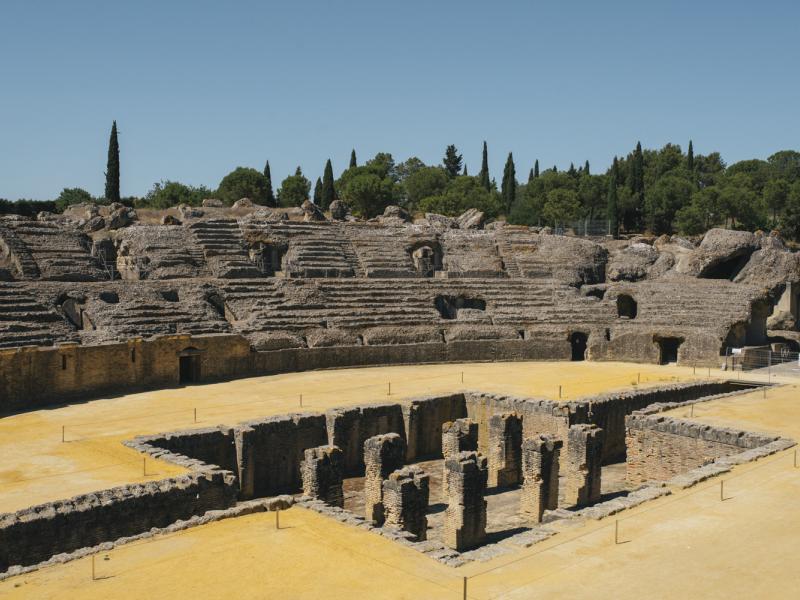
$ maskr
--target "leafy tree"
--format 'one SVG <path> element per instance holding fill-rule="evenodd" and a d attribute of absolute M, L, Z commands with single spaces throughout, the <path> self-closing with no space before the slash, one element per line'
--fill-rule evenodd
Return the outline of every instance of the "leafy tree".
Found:
<path fill-rule="evenodd" d="M 55 207 L 58 212 L 63 212 L 68 206 L 76 204 L 92 202 L 93 198 L 89 192 L 81 188 L 64 188 L 59 195 L 55 202 Z"/>
<path fill-rule="evenodd" d="M 781 232 L 794 240 L 800 240 L 800 182 L 796 182 L 791 186 L 780 224 Z"/>
<path fill-rule="evenodd" d="M 112 125 L 108 148 L 107 166 L 105 174 L 106 178 L 105 189 L 105 198 L 110 202 L 120 202 L 120 154 L 119 150 L 117 126 L 115 119 Z"/>
<path fill-rule="evenodd" d="M 556 189 L 549 192 L 546 201 L 543 206 L 542 215 L 545 220 L 553 225 L 570 223 L 579 217 L 581 208 L 577 194 L 573 191 L 568 189 Z"/>
<path fill-rule="evenodd" d="M 222 179 L 218 187 L 217 196 L 224 202 L 230 205 L 242 198 L 248 198 L 256 204 L 266 204 L 268 200 L 268 187 L 269 181 L 264 174 L 253 168 L 238 167 Z"/>
<path fill-rule="evenodd" d="M 137 201 L 136 206 L 163 209 L 183 204 L 194 206 L 198 206 L 202 204 L 203 199 L 208 198 L 212 196 L 212 191 L 203 186 L 195 187 L 172 181 L 162 181 L 154 184 L 150 191 L 141 200 Z"/>
<path fill-rule="evenodd" d="M 426 167 L 425 163 L 417 157 L 410 157 L 405 161 L 396 165 L 395 171 L 400 182 L 404 182 L 405 180 L 416 172 Z"/>
<path fill-rule="evenodd" d="M 416 171 L 405 179 L 404 185 L 409 209 L 413 210 L 422 199 L 443 194 L 448 186 L 449 178 L 443 167 L 425 167 Z"/>
<path fill-rule="evenodd" d="M 763 198 L 753 187 L 752 179 L 746 173 L 740 172 L 725 178 L 719 192 L 719 206 L 726 220 L 730 219 L 730 226 L 735 227 L 741 227 L 749 229 L 765 225 Z"/>
<path fill-rule="evenodd" d="M 600 209 L 607 189 L 606 178 L 602 176 L 594 176 L 587 174 L 585 169 L 579 179 L 578 190 L 578 196 L 583 207 L 583 212 L 590 220 L 594 219 L 596 212 Z"/>
<path fill-rule="evenodd" d="M 395 183 L 388 177 L 382 177 L 366 169 L 357 167 L 351 171 L 359 171 L 348 178 L 344 190 L 344 196 L 356 215 L 366 218 L 370 218 L 382 213 L 388 205 L 393 202 L 395 191 Z"/>
<path fill-rule="evenodd" d="M 382 178 L 388 178 L 395 182 L 399 181 L 399 177 L 397 171 L 394 159 L 390 153 L 384 153 L 377 153 L 373 159 L 368 160 L 365 166 L 372 172 Z"/>
<path fill-rule="evenodd" d="M 318 177 L 315 184 L 314 188 L 313 199 L 313 203 L 319 207 L 321 207 L 322 203 L 322 180 Z"/>
<path fill-rule="evenodd" d="M 515 171 L 515 167 L 512 154 L 510 151 L 505 164 L 501 192 L 506 213 L 510 211 L 516 199 L 516 187 L 517 185 Z"/>
<path fill-rule="evenodd" d="M 776 222 L 778 213 L 783 210 L 788 198 L 790 190 L 790 185 L 788 181 L 784 179 L 775 179 L 768 182 L 765 187 L 763 195 L 766 205 L 772 212 L 772 221 Z"/>
<path fill-rule="evenodd" d="M 478 176 L 481 184 L 488 192 L 491 188 L 488 163 L 488 154 L 487 143 L 484 139 L 483 145 L 481 169 Z"/>
<path fill-rule="evenodd" d="M 606 214 L 609 224 L 611 234 L 615 237 L 618 235 L 619 223 L 618 195 L 617 190 L 618 164 L 616 156 L 613 163 L 611 176 L 608 179 L 608 192 L 606 206 Z"/>
<path fill-rule="evenodd" d="M 330 158 L 326 163 L 321 184 L 321 202 L 319 205 L 323 210 L 327 210 L 332 202 L 336 199 L 332 166 Z"/>
<path fill-rule="evenodd" d="M 278 192 L 277 198 L 280 206 L 287 207 L 300 206 L 304 201 L 308 199 L 311 188 L 311 183 L 303 174 L 301 168 L 298 166 L 294 174 L 285 178 L 282 182 Z"/>
<path fill-rule="evenodd" d="M 479 177 L 459 176 L 448 181 L 446 190 L 442 194 L 426 197 L 419 202 L 419 209 L 424 212 L 430 212 L 454 216 L 458 215 L 471 208 L 475 208 L 485 213 L 487 217 L 495 217 L 500 214 L 502 207 L 501 198 L 495 190 L 485 190 Z"/>
<path fill-rule="evenodd" d="M 271 177 L 271 170 L 268 160 L 265 165 L 264 172 L 264 176 L 266 179 L 266 190 L 265 201 L 264 203 L 268 206 L 273 207 L 277 206 L 277 201 L 274 193 L 273 188 Z"/>
<path fill-rule="evenodd" d="M 356 153 L 354 149 L 352 149 L 351 152 L 350 160 L 349 164 L 349 168 L 353 168 L 357 167 Z"/>
<path fill-rule="evenodd" d="M 444 169 L 451 178 L 457 177 L 461 171 L 462 165 L 462 155 L 458 154 L 456 146 L 451 144 L 447 146 L 443 162 Z"/>
<path fill-rule="evenodd" d="M 574 163 L 570 163 L 570 166 L 568 170 L 568 174 L 572 177 L 576 178 L 578 177 L 578 173 L 576 169 L 575 168 Z"/>
<path fill-rule="evenodd" d="M 693 190 L 691 185 L 687 179 L 676 175 L 668 175 L 659 179 L 652 188 L 647 191 L 645 198 L 645 213 L 649 230 L 656 234 L 667 233 L 671 232 L 676 212 L 681 208 L 688 204 Z"/>
<path fill-rule="evenodd" d="M 800 152 L 789 150 L 783 150 L 775 153 L 769 157 L 767 161 L 771 171 L 771 177 L 776 178 L 781 178 L 791 183 L 800 179 Z"/>

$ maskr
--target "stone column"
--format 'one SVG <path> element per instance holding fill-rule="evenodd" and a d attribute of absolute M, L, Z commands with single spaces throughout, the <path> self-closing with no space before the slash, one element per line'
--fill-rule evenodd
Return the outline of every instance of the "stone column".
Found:
<path fill-rule="evenodd" d="M 563 506 L 584 506 L 597 502 L 601 494 L 601 470 L 603 435 L 603 430 L 593 425 L 586 424 L 572 425 L 569 430 L 566 451 L 567 457 L 565 467 L 565 476 L 563 502 Z"/>
<path fill-rule="evenodd" d="M 388 479 L 383 482 L 383 501 L 385 517 L 385 524 L 396 526 L 415 535 L 418 541 L 425 541 L 427 537 L 427 509 L 429 501 L 429 476 L 417 466 L 407 466 L 390 474 Z"/>
<path fill-rule="evenodd" d="M 494 414 L 489 420 L 488 475 L 488 487 L 505 487 L 519 484 L 521 477 L 521 462 L 522 420 L 517 416 L 510 413 Z"/>
<path fill-rule="evenodd" d="M 304 459 L 301 465 L 301 472 L 304 495 L 321 500 L 332 506 L 344 508 L 344 499 L 342 486 L 343 452 L 336 446 L 326 445 L 304 450 Z"/>
<path fill-rule="evenodd" d="M 478 451 L 478 424 L 467 417 L 444 423 L 442 427 L 442 454 L 445 459 L 449 458 L 463 451 Z"/>
<path fill-rule="evenodd" d="M 555 510 L 558 506 L 559 476 L 559 457 L 563 442 L 553 436 L 541 435 L 536 437 L 525 439 L 522 444 L 522 470 L 523 482 L 520 503 L 520 510 L 522 514 L 537 523 L 541 522 L 545 510 Z"/>
<path fill-rule="evenodd" d="M 484 496 L 487 480 L 487 460 L 476 452 L 462 452 L 445 461 L 445 471 L 448 506 L 445 513 L 444 526 L 444 544 L 460 552 L 479 545 L 485 540 L 487 512 Z"/>
<path fill-rule="evenodd" d="M 365 502 L 365 515 L 366 519 L 380 525 L 384 522 L 383 489 L 383 481 L 394 471 L 402 467 L 404 463 L 405 449 L 405 444 L 402 437 L 397 432 L 375 436 L 367 439 L 364 444 L 365 478 L 364 484 Z"/>

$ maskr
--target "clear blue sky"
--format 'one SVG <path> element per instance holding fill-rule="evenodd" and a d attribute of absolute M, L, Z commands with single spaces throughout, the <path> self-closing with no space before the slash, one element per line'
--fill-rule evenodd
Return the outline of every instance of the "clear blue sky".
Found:
<path fill-rule="evenodd" d="M 102 194 L 109 127 L 115 118 L 120 128 L 123 195 L 143 195 L 157 180 L 170 179 L 214 188 L 225 174 L 238 165 L 261 168 L 269 158 L 276 185 L 299 164 L 313 181 L 331 157 L 337 177 L 354 146 L 361 162 L 380 151 L 390 151 L 398 162 L 414 154 L 427 163 L 439 163 L 446 145 L 455 142 L 474 175 L 479 167 L 482 140 L 488 140 L 492 175 L 499 180 L 508 150 L 514 153 L 520 180 L 538 157 L 542 167 L 590 161 L 595 172 L 607 168 L 614 154 L 627 153 L 639 138 L 646 148 L 694 140 L 696 152 L 720 151 L 729 163 L 789 148 L 800 149 L 799 3 L 790 0 L 629 2 L 345 1 L 248 2 L 141 0 L 135 2 L 4 0 L 0 4 L 0 198 L 54 198 L 63 187 L 77 186 Z"/>

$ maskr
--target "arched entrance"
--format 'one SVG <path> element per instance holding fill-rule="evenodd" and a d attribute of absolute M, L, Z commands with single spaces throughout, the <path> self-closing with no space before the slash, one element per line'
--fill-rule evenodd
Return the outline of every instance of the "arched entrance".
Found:
<path fill-rule="evenodd" d="M 201 378 L 201 357 L 202 351 L 194 347 L 190 347 L 183 350 L 179 353 L 179 382 L 182 384 L 189 384 L 199 382 Z"/>
<path fill-rule="evenodd" d="M 585 361 L 588 338 L 588 334 L 581 332 L 574 332 L 570 335 L 571 353 L 571 361 Z"/>

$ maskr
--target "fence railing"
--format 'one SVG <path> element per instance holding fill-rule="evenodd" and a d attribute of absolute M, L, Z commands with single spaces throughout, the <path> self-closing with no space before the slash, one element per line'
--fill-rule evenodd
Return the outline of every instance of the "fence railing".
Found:
<path fill-rule="evenodd" d="M 724 362 L 724 369 L 732 371 L 766 371 L 789 376 L 800 376 L 800 353 L 791 350 L 787 345 L 778 349 L 764 348 L 728 348 L 725 353 Z"/>

